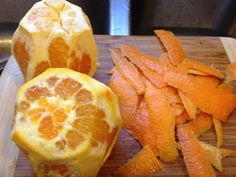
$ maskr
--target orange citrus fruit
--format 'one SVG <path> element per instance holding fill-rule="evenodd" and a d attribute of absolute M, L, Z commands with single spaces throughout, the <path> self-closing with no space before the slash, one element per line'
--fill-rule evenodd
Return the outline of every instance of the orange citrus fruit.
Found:
<path fill-rule="evenodd" d="M 95 72 L 97 65 L 97 51 L 91 26 L 87 16 L 85 14 L 80 7 L 74 5 L 64 0 L 45 0 L 37 3 L 30 9 L 20 22 L 19 26 L 14 34 L 12 41 L 12 52 L 21 70 L 26 81 L 27 81 L 38 75 L 49 68 L 69 68 L 92 76 Z"/>
<path fill-rule="evenodd" d="M 122 121 L 120 115 L 118 99 L 116 95 L 106 86 L 86 75 L 67 69 L 52 68 L 23 85 L 19 90 L 17 96 L 17 102 L 15 120 L 12 133 L 12 138 L 20 148 L 27 152 L 27 154 L 37 175 L 42 176 L 58 175 L 65 176 L 95 176 L 102 165 L 108 157 L 120 131 Z"/>

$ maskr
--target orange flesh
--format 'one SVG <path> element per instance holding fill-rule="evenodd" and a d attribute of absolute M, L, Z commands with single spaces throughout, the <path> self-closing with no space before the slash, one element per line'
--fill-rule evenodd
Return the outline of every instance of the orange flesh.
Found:
<path fill-rule="evenodd" d="M 74 80 L 70 78 L 66 78 L 68 79 L 64 79 L 57 84 L 55 88 L 56 95 L 57 94 L 61 96 L 61 97 L 65 99 L 73 95 L 77 90 L 81 88 L 81 84 Z"/>
<path fill-rule="evenodd" d="M 20 67 L 24 77 L 26 77 L 27 69 L 29 62 L 29 55 L 26 49 L 25 43 L 20 41 L 21 40 L 17 39 L 14 45 L 13 49 L 17 62 L 18 63 Z"/>
<path fill-rule="evenodd" d="M 145 88 L 139 73 L 137 69 L 134 65 L 121 55 L 120 51 L 116 49 L 111 49 L 111 53 L 113 61 L 115 64 L 118 71 L 124 79 L 126 79 L 131 85 L 139 94 L 143 93 Z"/>
<path fill-rule="evenodd" d="M 48 50 L 49 55 L 49 59 L 51 63 L 51 66 L 57 68 L 62 68 L 67 67 L 67 60 L 69 57 L 69 48 L 67 44 L 65 42 L 63 38 L 59 37 L 58 37 L 54 39 L 53 40 L 50 45 Z"/>
<path fill-rule="evenodd" d="M 150 69 L 145 65 L 142 62 L 142 58 L 140 58 L 138 54 L 136 52 L 137 50 L 132 47 L 128 46 L 124 46 L 120 49 L 122 50 L 122 54 L 129 58 L 129 60 L 139 68 L 143 73 L 157 88 L 161 88 L 167 85 L 163 81 L 163 77 L 162 75 L 157 73 L 157 72 Z"/>
<path fill-rule="evenodd" d="M 41 62 L 37 65 L 35 69 L 34 76 L 35 77 L 47 70 L 50 66 L 48 62 L 49 61 L 43 61 Z"/>
<path fill-rule="evenodd" d="M 223 92 L 227 93 L 228 94 L 233 94 L 233 86 L 231 84 L 223 83 L 219 85 L 218 88 L 220 90 Z"/>
<path fill-rule="evenodd" d="M 70 173 L 68 167 L 64 164 L 55 164 L 44 163 L 40 164 L 40 169 L 43 169 L 43 174 L 47 175 L 47 173 L 48 175 L 51 171 L 56 172 L 62 176 L 64 176 L 69 177 L 70 175 Z"/>
<path fill-rule="evenodd" d="M 194 70 L 199 71 L 206 74 L 206 75 L 210 75 L 220 78 L 224 78 L 224 76 L 220 71 L 215 68 L 207 66 L 195 60 L 187 59 L 187 58 L 183 60 L 179 66 L 179 67 L 183 67 L 187 69 L 188 71 L 186 72 L 189 72 L 190 69 Z"/>
<path fill-rule="evenodd" d="M 236 97 L 223 91 L 222 89 L 218 89 L 213 86 L 207 82 L 207 81 L 194 76 L 188 75 L 186 75 L 182 73 L 175 72 L 169 71 L 171 72 L 166 73 L 164 79 L 168 84 L 180 90 L 191 100 L 193 104 L 201 110 L 207 113 L 212 115 L 216 118 L 221 120 L 225 122 L 227 119 L 229 115 L 233 110 L 235 108 L 236 102 Z"/>
<path fill-rule="evenodd" d="M 30 101 L 34 101 L 38 99 L 43 96 L 50 96 L 50 92 L 49 91 L 46 87 L 32 86 L 31 88 L 27 89 L 25 94 L 26 98 Z"/>
<path fill-rule="evenodd" d="M 77 104 L 86 104 L 92 101 L 92 96 L 91 92 L 90 92 L 87 90 L 83 88 L 77 93 L 76 94 L 75 96 Z"/>
<path fill-rule="evenodd" d="M 66 139 L 68 144 L 70 148 L 75 149 L 80 143 L 84 141 L 84 139 L 83 135 L 82 135 L 77 131 L 73 130 L 69 130 L 66 135 Z"/>
<path fill-rule="evenodd" d="M 52 139 L 58 136 L 58 132 L 59 131 L 55 130 L 52 118 L 51 116 L 47 116 L 43 117 L 39 124 L 38 130 L 43 138 L 47 139 L 48 140 Z"/>
<path fill-rule="evenodd" d="M 212 127 L 213 123 L 212 116 L 205 113 L 200 113 L 193 121 L 189 122 L 188 123 L 183 125 L 183 126 L 188 128 L 189 129 L 194 132 L 195 136 L 198 137 L 202 134 L 206 132 Z"/>
<path fill-rule="evenodd" d="M 206 153 L 202 148 L 199 142 L 193 132 L 189 129 L 185 127 L 181 126 L 179 126 L 177 130 L 177 133 L 179 140 L 182 152 L 183 152 L 184 160 L 188 173 L 190 177 L 214 177 L 216 176 L 214 170 L 211 165 Z"/>
<path fill-rule="evenodd" d="M 145 100 L 148 106 L 150 117 L 152 127 L 157 139 L 157 143 L 161 160 L 168 162 L 175 161 L 178 155 L 178 152 L 176 148 L 175 135 L 175 119 L 174 115 L 171 111 L 170 105 L 165 94 L 165 90 L 163 89 L 158 89 L 151 85 L 147 87 L 145 94 Z"/>
<path fill-rule="evenodd" d="M 153 153 L 150 147 L 148 146 L 144 146 L 142 150 L 137 153 L 134 157 L 117 169 L 116 176 L 121 177 L 148 177 L 153 175 L 159 172 L 163 169 L 160 163 Z"/>
<path fill-rule="evenodd" d="M 74 50 L 71 55 L 72 61 L 70 65 L 70 67 L 71 69 L 79 72 L 80 71 L 80 67 L 81 63 L 80 58 L 76 57 Z"/>
<path fill-rule="evenodd" d="M 89 72 L 91 68 L 91 59 L 89 55 L 90 54 L 83 54 L 81 61 L 80 70 L 79 69 L 80 72 L 85 74 L 89 74 Z"/>
<path fill-rule="evenodd" d="M 170 58 L 170 62 L 175 66 L 182 62 L 186 57 L 186 55 L 181 45 L 180 41 L 176 38 L 172 32 L 163 30 L 156 30 L 154 31 L 158 38 L 159 38 L 166 49 L 168 53 L 168 57 Z"/>

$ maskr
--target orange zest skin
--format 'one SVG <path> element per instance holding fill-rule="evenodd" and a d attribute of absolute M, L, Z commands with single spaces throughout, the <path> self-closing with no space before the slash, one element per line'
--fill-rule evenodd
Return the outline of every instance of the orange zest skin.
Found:
<path fill-rule="evenodd" d="M 190 177 L 216 177 L 214 170 L 211 165 L 206 153 L 202 148 L 199 142 L 193 132 L 189 129 L 187 127 L 179 126 L 177 129 L 177 136 L 178 136 L 182 152 L 183 152 L 184 160 L 188 173 Z"/>
<path fill-rule="evenodd" d="M 186 55 L 181 45 L 180 41 L 176 38 L 172 32 L 163 30 L 156 30 L 154 31 L 158 38 L 159 38 L 166 49 L 168 54 L 168 56 L 170 60 L 171 64 L 175 65 L 175 66 L 182 62 L 186 57 Z"/>
<path fill-rule="evenodd" d="M 175 118 L 175 121 L 176 125 L 184 124 L 185 123 L 190 120 L 191 120 L 191 119 L 187 112 L 185 111 L 183 111 L 179 116 L 178 114 Z"/>
<path fill-rule="evenodd" d="M 142 150 L 137 153 L 133 158 L 129 160 L 124 164 L 120 167 L 118 169 L 116 173 L 116 176 L 119 177 L 148 177 L 153 175 L 163 170 L 163 167 L 155 156 L 150 147 L 148 146 L 144 146 Z"/>
<path fill-rule="evenodd" d="M 139 56 L 140 55 L 136 53 L 139 52 L 136 48 L 129 46 L 122 46 L 121 50 L 123 55 L 127 57 L 128 57 L 129 60 L 142 71 L 142 72 L 157 88 L 161 88 L 167 85 L 163 81 L 163 74 L 160 74 L 155 71 L 154 71 L 149 68 L 144 64 L 142 62 L 143 58 Z"/>
<path fill-rule="evenodd" d="M 195 60 L 185 58 L 178 67 L 182 67 L 186 69 L 187 71 L 187 73 L 197 74 L 204 75 L 211 75 L 221 79 L 224 78 L 224 74 L 223 74 L 217 69 L 216 68 L 207 66 Z M 197 71 L 194 73 L 190 71 L 195 71 L 193 70 Z M 200 73 L 197 73 L 198 72 Z"/>
<path fill-rule="evenodd" d="M 109 82 L 108 81 L 108 86 L 117 94 L 120 100 L 120 105 L 121 113 L 123 120 L 123 127 L 128 129 L 132 126 L 134 118 L 135 118 L 135 113 L 137 108 L 138 102 L 138 95 L 135 89 L 131 86 L 129 82 L 122 77 L 116 68 L 115 67 L 114 72 Z"/>
<path fill-rule="evenodd" d="M 224 122 L 226 121 L 229 115 L 233 110 L 235 108 L 236 102 L 236 96 L 228 93 L 221 89 L 218 89 L 210 84 L 206 80 L 200 79 L 197 77 L 177 72 L 169 71 L 171 72 L 166 73 L 164 79 L 168 84 L 180 90 L 191 100 L 194 105 L 204 112 L 205 112 L 212 115 L 216 118 L 221 120 Z"/>
<path fill-rule="evenodd" d="M 149 85 L 146 90 L 145 95 L 145 100 L 148 106 L 149 111 L 150 115 L 150 118 L 154 133 L 155 133 L 157 139 L 157 143 L 161 160 L 168 162 L 174 161 L 178 156 L 178 152 L 176 148 L 175 135 L 175 119 L 174 115 L 171 111 L 170 105 L 166 97 L 163 89 L 158 89 L 153 86 L 154 85 Z"/>
<path fill-rule="evenodd" d="M 196 117 L 197 112 L 197 108 L 191 101 L 188 97 L 186 97 L 184 93 L 180 91 L 179 90 L 179 95 L 187 112 L 191 119 L 195 119 Z"/>
<path fill-rule="evenodd" d="M 139 141 L 142 146 L 149 145 L 155 155 L 159 154 L 158 153 L 158 148 L 156 143 L 156 137 L 152 128 L 150 121 L 149 113 L 147 107 L 146 102 L 145 104 L 144 100 L 141 100 L 135 115 L 135 119 L 133 123 L 133 125 L 131 129 L 129 129 L 129 132 Z"/>
<path fill-rule="evenodd" d="M 200 141 L 200 144 L 203 150 L 206 152 L 211 164 L 219 171 L 222 172 L 223 169 L 221 160 L 227 156 L 231 156 L 236 154 L 236 151 L 234 151 L 227 149 L 222 149 L 218 148 L 206 143 Z"/>
<path fill-rule="evenodd" d="M 121 55 L 120 51 L 117 49 L 110 49 L 113 61 L 115 64 L 117 69 L 122 76 L 123 77 L 136 89 L 139 94 L 143 93 L 145 88 L 139 73 L 137 69 L 134 65 Z"/>
<path fill-rule="evenodd" d="M 221 147 L 223 143 L 223 129 L 221 121 L 217 119 L 213 118 L 213 121 L 216 133 L 217 139 L 217 147 Z"/>
<path fill-rule="evenodd" d="M 204 113 L 200 113 L 194 120 L 183 125 L 185 127 L 186 127 L 194 132 L 195 136 L 198 137 L 202 134 L 206 132 L 212 127 L 213 123 L 212 116 L 209 115 Z"/>

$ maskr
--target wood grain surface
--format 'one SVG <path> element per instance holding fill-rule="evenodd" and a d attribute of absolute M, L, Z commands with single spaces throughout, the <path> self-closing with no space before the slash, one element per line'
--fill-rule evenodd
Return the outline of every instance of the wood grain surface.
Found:
<path fill-rule="evenodd" d="M 35 177 L 29 162 L 20 150 L 19 156 L 14 169 L 14 163 L 19 151 L 10 140 L 10 125 L 13 117 L 14 103 L 17 88 L 18 88 L 22 81 L 22 78 L 18 68 L 13 58 L 11 58 L 0 78 L 0 90 L 1 88 L 0 97 L 0 177 L 13 177 L 13 173 L 15 177 Z M 213 65 L 223 71 L 230 62 L 229 58 L 233 61 L 234 57 L 236 60 L 236 45 L 234 39 L 229 39 L 214 37 L 179 37 L 187 54 L 191 58 L 196 59 L 208 65 Z M 107 83 L 110 77 L 107 73 L 111 69 L 113 65 L 110 54 L 109 48 L 114 47 L 119 47 L 124 44 L 128 44 L 136 46 L 145 53 L 154 56 L 158 58 L 163 49 L 158 40 L 153 36 L 146 37 L 138 36 L 117 37 L 111 36 L 95 36 L 99 54 L 99 61 L 100 65 L 96 73 L 95 78 L 103 83 Z M 99 172 L 98 177 L 105 177 L 111 175 L 119 166 L 125 162 L 140 150 L 140 146 L 129 134 L 122 130 L 120 135 L 111 155 Z M 236 150 L 236 110 L 230 117 L 228 122 L 224 126 L 224 143 L 223 147 Z M 174 163 L 163 163 L 166 171 L 156 176 L 184 177 L 188 175 L 182 159 L 180 156 Z M 236 176 L 236 157 L 229 157 L 223 160 L 223 173 L 217 173 L 217 176 L 224 177 L 231 177 Z M 216 136 L 213 128 L 212 130 L 203 135 L 200 139 L 208 143 L 215 145 L 216 143 Z M 6 126 L 3 131 L 2 125 Z M 10 83 L 5 83 L 10 79 Z M 8 113 L 2 113 L 8 110 Z M 11 168 L 7 165 L 11 164 Z M 5 163 L 9 161 L 9 164 Z M 14 155 L 11 154 L 12 151 Z M 225 45 L 226 51 L 224 48 Z"/>

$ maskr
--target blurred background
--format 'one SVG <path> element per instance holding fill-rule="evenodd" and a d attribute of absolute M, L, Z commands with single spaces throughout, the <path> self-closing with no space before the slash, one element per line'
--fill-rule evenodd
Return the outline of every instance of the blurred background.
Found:
<path fill-rule="evenodd" d="M 223 36 L 236 37 L 236 0 L 170 0 L 172 1 L 164 0 L 68 0 L 68 1 L 81 6 L 90 19 L 95 34 L 118 35 L 153 35 L 153 29 L 168 29 L 179 35 L 192 35 Z M 0 11 L 0 71 L 10 55 L 10 49 L 11 37 L 20 20 L 24 15 L 32 6 L 38 0 L 1 0 Z"/>

